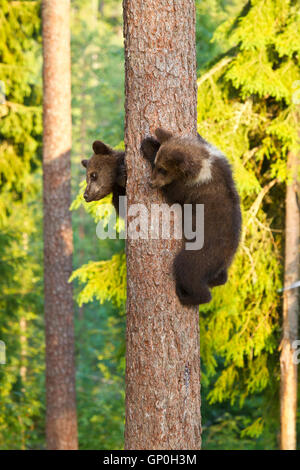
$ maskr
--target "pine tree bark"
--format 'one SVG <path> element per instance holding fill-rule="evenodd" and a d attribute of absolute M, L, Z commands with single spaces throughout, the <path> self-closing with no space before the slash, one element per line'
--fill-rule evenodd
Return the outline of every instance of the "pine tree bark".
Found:
<path fill-rule="evenodd" d="M 297 366 L 296 361 L 292 359 L 295 352 L 293 346 L 293 342 L 298 339 L 298 321 L 299 309 L 298 288 L 284 290 L 283 303 L 283 337 L 281 345 L 280 368 L 281 366 L 281 391 L 280 395 L 281 407 L 281 450 L 296 450 L 296 427 L 297 405 Z M 299 202 L 297 198 L 298 187 L 299 156 L 291 151 L 288 156 L 288 169 L 292 179 L 287 183 L 286 196 L 286 214 L 285 231 L 286 235 L 285 244 L 285 264 L 284 285 L 286 289 L 299 279 L 299 247 L 300 223 Z"/>
<path fill-rule="evenodd" d="M 127 289 L 127 321 L 125 449 L 199 449 L 201 445 L 199 326 L 198 308 L 184 308 L 176 298 L 172 269 L 173 259 L 183 243 L 177 240 L 128 240 L 126 249 L 128 274 Z M 148 164 L 142 159 L 140 151 L 141 140 L 160 126 L 180 134 L 196 134 L 196 71 L 195 48 L 195 8 L 193 0 L 124 0 L 125 73 L 126 109 L 125 133 L 126 161 L 128 176 L 127 188 L 128 208 L 131 204 L 143 203 L 150 212 L 151 203 L 163 203 L 161 195 L 149 187 L 150 170 Z"/>
<path fill-rule="evenodd" d="M 72 271 L 72 255 L 73 247 L 70 208 L 70 160 L 71 138 L 71 91 L 70 68 L 70 0 L 43 0 L 42 5 L 43 31 L 43 59 L 44 101 L 43 105 L 44 117 L 43 154 L 44 189 L 44 281 L 45 303 L 46 345 L 46 431 L 47 449 L 77 449 L 77 430 L 75 384 L 73 309 L 72 288 L 68 281 Z"/>

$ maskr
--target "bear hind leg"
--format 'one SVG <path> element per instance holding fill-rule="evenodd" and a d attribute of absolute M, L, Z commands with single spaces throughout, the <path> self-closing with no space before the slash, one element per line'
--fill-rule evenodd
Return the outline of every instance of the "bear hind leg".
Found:
<path fill-rule="evenodd" d="M 179 298 L 180 302 L 184 305 L 198 305 L 210 302 L 212 297 L 209 289 L 207 285 L 203 285 L 196 291 L 198 292 L 188 292 L 181 284 L 177 283 L 176 284 L 176 291 L 177 295 Z"/>

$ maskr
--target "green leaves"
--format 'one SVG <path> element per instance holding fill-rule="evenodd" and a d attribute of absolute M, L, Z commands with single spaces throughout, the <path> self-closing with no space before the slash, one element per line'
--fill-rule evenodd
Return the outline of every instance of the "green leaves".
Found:
<path fill-rule="evenodd" d="M 105 301 L 110 300 L 119 308 L 124 307 L 124 303 L 126 295 L 126 273 L 125 254 L 121 253 L 113 256 L 111 260 L 105 261 L 91 262 L 83 266 L 75 271 L 70 278 L 70 282 L 75 279 L 78 278 L 80 282 L 85 284 L 85 286 L 78 296 L 78 302 L 80 306 L 85 303 L 92 301 L 95 297 L 101 304 Z"/>
<path fill-rule="evenodd" d="M 296 3 L 283 0 L 270 1 L 254 0 L 247 4 L 240 16 L 222 25 L 217 33 L 216 38 L 224 37 L 234 49 L 234 57 L 231 51 L 198 80 L 198 132 L 220 148 L 231 161 L 243 205 L 243 228 L 240 247 L 229 273 L 229 282 L 224 286 L 213 291 L 213 302 L 201 310 L 201 350 L 205 381 L 211 384 L 207 399 L 213 404 L 226 400 L 243 404 L 247 396 L 272 388 L 277 377 L 279 364 L 270 366 L 272 357 L 277 354 L 281 299 L 278 290 L 282 282 L 282 262 L 281 258 L 283 218 L 281 209 L 284 198 L 281 184 L 287 180 L 286 159 L 288 152 L 294 149 L 299 152 L 299 117 L 296 111 L 294 94 L 300 82 L 299 54 L 300 32 Z M 247 426 L 242 435 L 256 437 L 263 429 L 263 420 L 259 417 L 256 422 Z"/>
<path fill-rule="evenodd" d="M 0 449 L 17 449 L 34 446 L 38 438 L 34 423 L 41 413 L 43 398 L 42 389 L 43 357 L 43 327 L 40 315 L 42 311 L 41 260 L 42 249 L 41 242 L 41 224 L 37 209 L 38 204 L 41 199 L 41 177 L 40 173 L 42 120 L 41 107 L 41 91 L 39 74 L 41 61 L 39 2 L 10 2 L 0 0 L 0 79 L 4 85 L 2 89 L 4 95 L 0 105 L 0 274 L 1 291 L 0 300 L 0 339 L 6 342 L 7 364 L 0 367 L 0 385 L 1 391 L 0 414 Z"/>

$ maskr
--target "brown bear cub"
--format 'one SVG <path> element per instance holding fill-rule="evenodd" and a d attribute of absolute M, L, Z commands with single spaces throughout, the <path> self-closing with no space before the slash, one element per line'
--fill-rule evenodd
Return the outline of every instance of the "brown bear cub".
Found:
<path fill-rule="evenodd" d="M 126 172 L 124 159 L 125 153 L 120 151 L 117 151 L 100 141 L 95 141 L 92 146 L 94 153 L 92 157 L 88 160 L 82 160 L 82 164 L 86 169 L 86 175 L 87 185 L 84 195 L 84 199 L 88 202 L 100 200 L 112 192 L 113 194 L 112 202 L 118 214 L 119 214 L 119 196 L 125 196 L 126 192 Z"/>
<path fill-rule="evenodd" d="M 225 284 L 227 280 L 227 270 L 231 263 L 238 246 L 241 227 L 241 214 L 239 197 L 233 180 L 231 168 L 225 156 L 217 149 L 201 137 L 183 136 L 178 137 L 169 132 L 158 128 L 155 132 L 157 139 L 150 137 L 143 140 L 141 147 L 142 154 L 152 165 L 151 187 L 160 188 L 170 204 L 176 203 L 192 205 L 192 224 L 195 229 L 195 210 L 197 204 L 204 204 L 204 243 L 201 249 L 195 250 L 187 250 L 185 246 L 176 257 L 174 263 L 174 273 L 176 281 L 176 292 L 182 304 L 189 305 L 196 305 L 206 303 L 211 300 L 210 288 L 216 286 Z"/>

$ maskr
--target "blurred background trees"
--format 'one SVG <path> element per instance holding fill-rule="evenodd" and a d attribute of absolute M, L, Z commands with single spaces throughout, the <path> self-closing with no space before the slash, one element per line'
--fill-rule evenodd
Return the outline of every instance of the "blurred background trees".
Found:
<path fill-rule="evenodd" d="M 42 392 L 43 374 L 43 351 L 44 347 L 42 323 L 43 302 L 41 261 L 42 255 L 41 220 L 42 216 L 41 193 L 41 150 L 42 118 L 41 105 L 42 99 L 40 13 L 39 5 L 35 2 L 11 2 L 0 0 L 0 78 L 1 82 L 0 129 L 0 182 L 1 186 L 0 203 L 0 280 L 1 284 L 0 305 L 0 336 L 6 344 L 7 364 L 0 369 L 0 448 L 27 448 L 29 433 L 32 446 L 43 429 L 44 416 Z"/>
<path fill-rule="evenodd" d="M 279 366 L 278 348 L 281 334 L 281 311 L 282 299 L 278 292 L 282 286 L 285 196 L 285 183 L 290 176 L 287 171 L 287 157 L 291 150 L 299 151 L 299 127 L 295 97 L 295 86 L 300 77 L 298 47 L 299 16 L 297 3 L 284 1 L 268 2 L 255 1 L 246 3 L 238 18 L 231 18 L 220 27 L 215 38 L 221 42 L 228 41 L 229 52 L 200 77 L 198 83 L 198 113 L 199 131 L 231 157 L 243 205 L 243 232 L 241 246 L 232 270 L 230 282 L 220 290 L 206 310 L 208 316 L 201 323 L 204 364 L 210 364 L 206 371 L 210 377 L 217 371 L 217 363 L 209 360 L 216 355 L 223 358 L 224 362 L 213 388 L 209 393 L 210 404 L 226 399 L 243 403 L 246 397 L 258 392 L 265 404 L 257 408 L 257 419 L 242 431 L 243 435 L 263 436 L 273 419 L 278 419 L 279 406 L 278 402 Z M 271 447 L 279 445 L 274 432 Z"/>
<path fill-rule="evenodd" d="M 201 309 L 200 320 L 201 334 L 203 449 L 270 449 L 279 447 L 280 421 L 279 385 L 280 381 L 279 348 L 282 332 L 282 295 L 278 290 L 283 287 L 287 158 L 290 151 L 299 152 L 297 103 L 299 96 L 299 2 L 283 0 L 255 0 L 243 3 L 234 0 L 206 2 L 196 0 L 197 16 L 198 104 L 198 132 L 225 152 L 232 163 L 242 200 L 244 225 L 241 247 L 232 267 L 229 284 L 214 290 L 213 303 Z M 126 271 L 123 240 L 97 240 L 95 232 L 98 203 L 86 204 L 82 198 L 84 173 L 79 160 L 91 155 L 91 144 L 97 137 L 116 147 L 123 147 L 124 95 L 124 80 L 121 0 L 72 0 L 72 107 L 73 129 L 72 172 L 74 251 L 74 288 L 77 302 L 75 317 L 77 396 L 79 448 L 116 449 L 123 447 Z M 0 448 L 41 448 L 45 447 L 44 428 L 44 356 L 42 275 L 41 118 L 41 38 L 39 2 L 0 0 L 0 99 L 0 185 L 0 279 L 2 288 L 0 298 L 0 339 L 6 341 L 7 365 L 0 365 Z"/>

